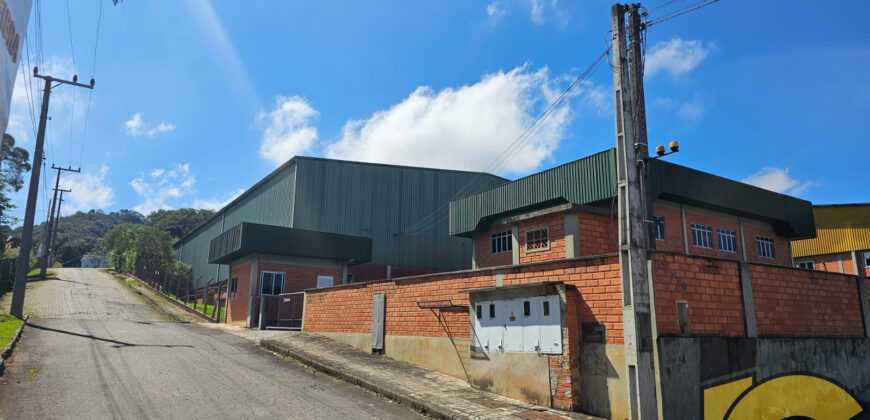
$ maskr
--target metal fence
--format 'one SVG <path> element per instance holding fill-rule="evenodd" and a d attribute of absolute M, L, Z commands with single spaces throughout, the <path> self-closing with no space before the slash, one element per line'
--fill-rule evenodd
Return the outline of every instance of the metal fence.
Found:
<path fill-rule="evenodd" d="M 0 261 L 0 296 L 4 295 L 7 292 L 11 291 L 13 287 L 17 263 L 17 258 L 2 258 Z"/>
<path fill-rule="evenodd" d="M 219 322 L 225 319 L 226 313 L 226 294 L 227 280 L 213 283 L 213 278 L 208 279 L 202 287 L 192 289 L 191 285 L 200 283 L 201 277 L 195 280 L 190 276 L 183 276 L 177 275 L 168 270 L 161 270 L 153 262 L 146 260 L 141 260 L 136 263 L 135 275 L 140 279 L 162 294 L 182 302 L 187 305 Z"/>
<path fill-rule="evenodd" d="M 270 296 L 263 296 L 261 301 L 267 303 L 264 309 L 265 329 L 278 329 L 301 330 L 304 307 L 304 292 L 296 292 Z"/>

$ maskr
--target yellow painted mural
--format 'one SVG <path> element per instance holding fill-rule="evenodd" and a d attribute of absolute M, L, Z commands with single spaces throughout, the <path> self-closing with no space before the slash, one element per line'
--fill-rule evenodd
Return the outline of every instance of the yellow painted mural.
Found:
<path fill-rule="evenodd" d="M 751 376 L 703 389 L 704 420 L 725 420 L 764 419 L 779 420 L 795 416 L 821 420 L 848 420 L 861 413 L 863 408 L 848 392 L 833 382 L 819 377 L 806 374 L 792 374 L 773 378 L 754 384 Z"/>

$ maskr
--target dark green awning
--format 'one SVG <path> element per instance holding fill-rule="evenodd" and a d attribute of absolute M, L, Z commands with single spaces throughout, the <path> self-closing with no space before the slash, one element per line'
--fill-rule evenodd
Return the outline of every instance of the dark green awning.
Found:
<path fill-rule="evenodd" d="M 242 257 L 255 253 L 275 255 L 320 258 L 358 263 L 371 261 L 372 245 L 371 238 L 276 226 L 243 222 L 227 230 L 210 241 L 208 262 L 214 264 L 227 264 Z"/>

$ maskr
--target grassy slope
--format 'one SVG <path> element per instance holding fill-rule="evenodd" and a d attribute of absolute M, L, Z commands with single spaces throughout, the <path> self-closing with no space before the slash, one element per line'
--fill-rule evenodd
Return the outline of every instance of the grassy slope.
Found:
<path fill-rule="evenodd" d="M 8 345 L 13 338 L 19 327 L 23 321 L 16 318 L 11 315 L 0 313 L 0 351 Z"/>

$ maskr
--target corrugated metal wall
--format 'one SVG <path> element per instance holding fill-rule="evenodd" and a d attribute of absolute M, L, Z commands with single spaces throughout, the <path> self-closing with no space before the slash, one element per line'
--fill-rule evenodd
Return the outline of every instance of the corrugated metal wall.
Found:
<path fill-rule="evenodd" d="M 470 268 L 470 241 L 449 236 L 449 200 L 459 196 L 506 182 L 495 176 L 483 174 L 313 159 L 299 159 L 299 166 L 293 227 L 352 235 L 372 237 L 372 263 L 450 270 Z"/>
<path fill-rule="evenodd" d="M 792 242 L 793 256 L 798 257 L 829 254 L 834 253 L 865 250 L 870 249 L 870 204 L 863 205 L 819 206 L 813 208 L 816 224 L 817 238 L 796 241 Z"/>

